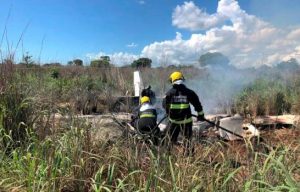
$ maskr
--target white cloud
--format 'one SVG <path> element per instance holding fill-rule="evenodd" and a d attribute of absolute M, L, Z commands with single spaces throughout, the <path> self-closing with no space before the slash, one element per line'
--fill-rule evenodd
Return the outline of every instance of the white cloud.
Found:
<path fill-rule="evenodd" d="M 290 32 L 287 36 L 287 38 L 292 40 L 295 39 L 300 39 L 300 28 L 299 28 L 297 29 L 296 29 Z"/>
<path fill-rule="evenodd" d="M 132 62 L 140 57 L 141 56 L 133 54 L 121 52 L 111 54 L 107 54 L 103 52 L 96 53 L 98 54 L 92 53 L 86 54 L 86 56 L 88 59 L 89 60 L 99 59 L 102 56 L 109 56 L 112 64 L 119 65 L 127 65 L 132 63 Z"/>
<path fill-rule="evenodd" d="M 284 57 L 283 60 L 286 61 L 292 58 L 294 58 L 298 60 L 299 62 L 300 60 L 300 46 L 297 46 L 294 50 L 294 51 Z"/>
<path fill-rule="evenodd" d="M 224 18 L 218 14 L 214 14 L 210 15 L 195 5 L 194 2 L 184 2 L 184 5 L 180 6 L 178 5 L 175 9 L 172 16 L 172 21 L 173 25 L 179 28 L 194 30 L 198 30 L 210 28 L 210 27 L 215 26 L 222 22 L 223 22 Z"/>
<path fill-rule="evenodd" d="M 127 45 L 126 46 L 130 48 L 133 48 L 139 46 L 135 43 L 133 42 Z"/>
<path fill-rule="evenodd" d="M 179 28 L 187 29 L 194 32 L 188 38 L 184 39 L 181 33 L 177 32 L 175 38 L 158 42 L 154 42 L 144 47 L 140 55 L 136 55 L 127 53 L 116 53 L 110 55 L 114 63 L 120 65 L 125 64 L 129 64 L 134 60 L 140 57 L 147 57 L 153 60 L 153 66 L 176 64 L 196 64 L 201 54 L 211 51 L 218 51 L 229 57 L 232 64 L 238 67 L 257 67 L 263 64 L 272 65 L 276 64 L 283 60 L 293 57 L 300 61 L 300 28 L 286 29 L 276 28 L 271 24 L 253 15 L 251 15 L 241 8 L 236 0 L 220 0 L 215 13 L 209 14 L 192 2 L 185 2 L 175 8 L 172 15 L 173 25 Z M 197 33 L 194 31 L 206 29 L 206 31 Z M 134 47 L 135 43 L 130 43 L 128 47 Z M 105 53 L 93 54 L 97 56 Z"/>
<path fill-rule="evenodd" d="M 201 29 L 208 29 L 203 33 L 194 33 L 188 39 L 184 40 L 181 34 L 177 33 L 175 39 L 159 42 L 155 42 L 145 47 L 142 52 L 142 56 L 148 57 L 152 59 L 156 65 L 167 63 L 168 64 L 187 64 L 196 63 L 200 55 L 209 51 L 219 51 L 229 57 L 233 65 L 240 67 L 258 66 L 264 64 L 273 65 L 288 57 L 297 55 L 300 42 L 300 28 L 297 28 L 292 31 L 285 29 L 276 28 L 270 24 L 253 15 L 250 15 L 241 9 L 237 1 L 233 0 L 220 0 L 217 8 L 217 12 L 213 14 L 208 14 L 192 2 L 186 2 L 182 5 L 176 7 L 173 13 L 173 25 L 179 28 L 184 28 L 193 31 Z"/>
<path fill-rule="evenodd" d="M 139 0 L 138 3 L 142 5 L 146 3 L 144 0 Z"/>

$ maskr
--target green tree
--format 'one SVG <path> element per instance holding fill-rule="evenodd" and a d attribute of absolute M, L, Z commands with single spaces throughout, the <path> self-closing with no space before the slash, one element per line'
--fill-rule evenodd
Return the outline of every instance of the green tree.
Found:
<path fill-rule="evenodd" d="M 133 64 L 132 62 L 131 67 L 136 68 L 151 68 L 151 66 L 152 60 L 148 58 L 140 58 L 137 60 L 133 61 Z"/>
<path fill-rule="evenodd" d="M 108 56 L 101 56 L 100 59 L 96 59 L 91 61 L 90 65 L 91 67 L 95 67 L 106 68 L 111 66 L 110 61 L 110 57 Z"/>
<path fill-rule="evenodd" d="M 199 61 L 199 63 L 201 67 L 210 66 L 219 66 L 223 67 L 228 66 L 229 62 L 229 59 L 221 53 L 217 52 L 209 52 L 200 56 Z"/>
<path fill-rule="evenodd" d="M 99 59 L 95 59 L 97 60 L 92 60 L 90 64 L 91 67 L 95 67 L 104 68 L 110 67 L 110 63 L 107 61 Z"/>
<path fill-rule="evenodd" d="M 60 75 L 59 70 L 58 68 L 53 68 L 51 71 L 50 76 L 54 79 L 58 79 Z"/>
<path fill-rule="evenodd" d="M 66 64 L 71 66 L 73 65 L 78 66 L 83 66 L 83 61 L 80 59 L 75 59 L 71 61 L 66 62 L 68 63 Z"/>
<path fill-rule="evenodd" d="M 27 67 L 31 67 L 35 65 L 36 65 L 32 58 L 31 54 L 30 56 L 28 52 L 26 52 L 26 54 L 22 56 L 22 61 L 18 64 L 25 65 Z"/>
<path fill-rule="evenodd" d="M 73 62 L 74 65 L 77 66 L 83 66 L 83 61 L 80 59 L 74 59 Z"/>
<path fill-rule="evenodd" d="M 299 69 L 299 66 L 300 68 L 298 61 L 294 58 L 292 58 L 287 61 L 283 61 L 279 63 L 276 67 L 281 70 L 295 70 Z"/>
<path fill-rule="evenodd" d="M 61 63 L 55 62 L 53 63 L 46 63 L 42 66 L 47 67 L 60 67 L 63 65 Z"/>
<path fill-rule="evenodd" d="M 111 61 L 109 56 L 101 56 L 100 59 L 109 63 L 111 62 L 109 61 Z"/>

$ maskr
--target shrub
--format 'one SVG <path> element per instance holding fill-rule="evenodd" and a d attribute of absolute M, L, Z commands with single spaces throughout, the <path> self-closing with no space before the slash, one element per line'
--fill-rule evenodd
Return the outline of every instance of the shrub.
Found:
<path fill-rule="evenodd" d="M 2 141 L 3 146 L 9 150 L 18 147 L 27 142 L 30 137 L 32 132 L 33 124 L 35 120 L 34 110 L 31 99 L 26 97 L 23 93 L 21 93 L 17 90 L 15 86 L 10 86 L 6 91 L 6 92 L 0 95 L 0 121 L 1 135 L 4 139 Z"/>
<path fill-rule="evenodd" d="M 282 83 L 278 81 L 274 81 L 265 79 L 257 79 L 251 84 L 244 88 L 242 92 L 238 94 L 235 101 L 235 105 L 238 112 L 242 114 L 252 114 L 253 116 L 262 115 L 282 115 L 283 113 L 287 113 L 291 112 L 291 104 L 292 102 L 290 98 L 291 91 L 289 87 L 286 86 Z"/>
<path fill-rule="evenodd" d="M 53 68 L 51 72 L 50 76 L 55 79 L 59 78 L 60 74 L 58 69 L 57 68 Z"/>

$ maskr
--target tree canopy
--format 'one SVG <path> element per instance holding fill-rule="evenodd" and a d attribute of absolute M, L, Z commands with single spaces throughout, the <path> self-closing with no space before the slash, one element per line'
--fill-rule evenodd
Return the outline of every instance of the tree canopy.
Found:
<path fill-rule="evenodd" d="M 209 52 L 200 56 L 199 61 L 199 63 L 201 67 L 210 66 L 222 66 L 220 67 L 228 66 L 229 64 L 229 59 L 221 53 L 219 52 Z"/>
<path fill-rule="evenodd" d="M 110 62 L 111 61 L 109 56 L 101 56 L 100 59 L 104 61 Z"/>
<path fill-rule="evenodd" d="M 133 62 L 131 65 L 131 67 L 136 68 L 151 68 L 151 66 L 152 60 L 148 58 L 140 58 L 134 61 Z"/>
<path fill-rule="evenodd" d="M 82 66 L 83 66 L 83 61 L 80 59 L 75 59 L 72 61 L 68 61 L 67 65 L 68 64 L 69 65 Z"/>
<path fill-rule="evenodd" d="M 32 57 L 33 56 L 28 54 L 30 53 L 26 52 L 27 53 L 22 56 L 22 61 L 18 64 L 20 65 L 24 65 L 26 67 L 31 67 L 36 66 L 36 64 L 32 58 Z"/>
<path fill-rule="evenodd" d="M 90 66 L 93 67 L 106 68 L 111 66 L 110 61 L 110 57 L 108 56 L 101 56 L 100 59 L 96 59 L 91 61 Z"/>
<path fill-rule="evenodd" d="M 299 66 L 300 68 L 298 61 L 294 58 L 292 58 L 287 61 L 283 61 L 279 63 L 276 67 L 279 69 L 284 70 L 295 70 L 299 69 Z"/>
<path fill-rule="evenodd" d="M 83 66 L 83 61 L 80 59 L 74 59 L 73 62 L 75 66 Z"/>

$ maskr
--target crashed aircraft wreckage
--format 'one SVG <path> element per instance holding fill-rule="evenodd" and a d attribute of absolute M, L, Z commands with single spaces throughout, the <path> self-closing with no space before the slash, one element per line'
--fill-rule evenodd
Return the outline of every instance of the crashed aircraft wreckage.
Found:
<path fill-rule="evenodd" d="M 220 122 L 213 122 L 209 120 L 206 120 L 206 124 L 207 123 L 216 127 L 219 129 L 219 136 L 224 139 L 229 140 L 234 140 L 246 138 L 250 138 L 255 136 L 259 136 L 259 132 L 254 125 L 253 125 L 249 123 L 244 123 L 244 119 L 240 116 L 236 115 L 232 117 L 218 118 Z M 139 71 L 135 71 L 134 74 L 134 84 L 135 96 L 140 96 L 141 91 L 142 95 L 144 90 L 149 91 L 150 91 L 151 87 L 150 86 L 147 88 L 142 90 L 142 88 L 141 88 L 143 84 Z M 161 132 L 165 132 L 167 125 L 160 122 L 159 121 L 158 126 Z M 196 128 L 194 125 L 194 129 L 197 129 L 197 125 Z M 150 98 L 153 98 L 152 94 Z M 132 130 L 135 127 L 131 127 Z"/>
<path fill-rule="evenodd" d="M 207 115 L 205 122 L 200 122 L 194 121 L 193 131 L 200 133 L 204 133 L 209 127 L 214 129 L 216 134 L 221 138 L 225 140 L 237 140 L 250 139 L 253 137 L 260 137 L 260 132 L 257 127 L 259 127 L 262 125 L 270 125 L 274 124 L 279 123 L 287 125 L 293 125 L 297 122 L 292 117 L 288 116 L 277 116 L 259 117 L 253 120 L 252 123 L 247 122 L 242 116 L 237 114 L 233 116 L 223 115 Z M 135 92 L 134 97 L 139 97 L 140 93 L 151 91 L 151 87 L 145 88 L 143 90 L 143 83 L 139 71 L 134 71 L 134 88 Z M 158 123 L 158 126 L 161 132 L 167 132 L 167 122 L 163 120 L 166 116 L 159 118 L 161 119 Z M 133 126 L 128 123 L 129 129 L 134 132 L 138 132 Z"/>
<path fill-rule="evenodd" d="M 222 116 L 217 116 L 211 117 L 209 118 L 213 120 L 207 120 L 204 122 L 198 122 L 196 121 L 194 122 L 193 131 L 198 133 L 201 134 L 205 133 L 209 127 L 215 127 L 217 130 L 214 132 L 217 134 L 222 138 L 226 140 L 242 140 L 245 138 L 259 137 L 260 136 L 259 131 L 255 126 L 250 123 L 244 123 L 244 118 L 239 115 L 234 115 L 236 116 L 229 117 L 227 116 L 223 118 Z M 162 123 L 158 125 L 161 131 L 161 132 L 165 132 L 168 126 L 164 123 Z"/>

